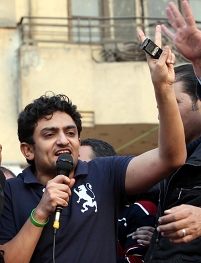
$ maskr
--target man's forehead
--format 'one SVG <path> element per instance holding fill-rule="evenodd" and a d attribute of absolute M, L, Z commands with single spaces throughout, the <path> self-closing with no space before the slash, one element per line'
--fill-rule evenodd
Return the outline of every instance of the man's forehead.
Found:
<path fill-rule="evenodd" d="M 44 116 L 43 118 L 39 119 L 35 127 L 37 129 L 46 129 L 61 128 L 61 127 L 65 129 L 77 129 L 77 127 L 74 121 L 70 115 L 64 112 L 58 112 L 58 111 L 50 115 Z"/>

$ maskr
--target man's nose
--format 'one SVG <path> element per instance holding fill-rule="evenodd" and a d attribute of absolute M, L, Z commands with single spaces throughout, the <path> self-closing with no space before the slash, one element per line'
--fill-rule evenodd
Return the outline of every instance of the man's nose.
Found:
<path fill-rule="evenodd" d="M 67 135 L 64 133 L 60 133 L 58 137 L 57 144 L 60 144 L 65 145 L 69 143 L 69 141 Z"/>

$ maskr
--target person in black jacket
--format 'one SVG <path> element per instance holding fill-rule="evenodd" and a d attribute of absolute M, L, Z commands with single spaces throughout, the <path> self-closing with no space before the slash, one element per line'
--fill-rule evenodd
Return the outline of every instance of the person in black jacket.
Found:
<path fill-rule="evenodd" d="M 192 12 L 189 4 L 187 0 L 182 1 L 183 12 L 181 13 L 176 5 L 172 2 L 170 2 L 166 10 L 166 12 L 169 22 L 173 29 L 173 30 L 168 27 L 164 25 L 161 26 L 164 33 L 168 37 L 172 40 L 174 45 L 180 53 L 192 63 L 196 76 L 198 80 L 197 85 L 197 95 L 200 101 L 201 99 L 201 30 L 197 26 Z M 199 203 L 199 207 L 190 205 L 183 204 L 164 211 L 164 216 L 160 217 L 159 222 L 160 224 L 157 229 L 165 237 L 169 237 L 172 243 L 186 243 L 192 240 L 201 236 L 201 208 L 200 210 L 201 203 Z M 148 241 L 144 241 L 149 243 L 151 234 L 150 229 L 145 228 L 140 230 L 135 233 L 136 236 L 134 238 L 144 239 L 147 234 L 149 235 Z M 188 147 L 189 156 L 193 152 L 193 148 L 194 148 L 199 144 L 200 138 L 198 140 L 193 142 Z M 190 128 L 194 129 L 195 125 L 193 124 Z"/>
<path fill-rule="evenodd" d="M 190 7 L 188 1 L 184 0 L 182 3 L 183 13 L 180 12 L 177 7 L 173 2 L 170 2 L 166 10 L 167 17 L 174 30 L 173 31 L 164 25 L 161 26 L 164 33 L 172 40 L 174 45 L 183 56 L 188 59 L 192 63 L 196 76 L 198 80 L 197 85 L 197 95 L 200 101 L 201 99 L 201 30 L 197 26 Z M 158 227 L 158 231 L 162 232 L 164 236 L 171 238 L 171 241 L 175 243 L 188 242 L 200 236 L 201 236 L 201 224 L 199 223 L 201 220 L 201 209 L 194 206 L 189 206 L 183 205 L 181 206 L 172 208 L 172 209 L 165 212 L 166 216 L 159 219 L 161 225 Z M 189 129 L 193 128 L 194 130 L 195 126 L 193 123 L 193 127 L 189 127 Z M 182 234 L 180 229 L 186 229 L 182 231 Z M 193 145 L 197 144 L 193 141 Z M 197 218 L 196 223 L 194 218 Z"/>
<path fill-rule="evenodd" d="M 185 164 L 172 175 L 168 178 L 163 180 L 160 184 L 160 199 L 157 216 L 159 224 L 155 230 L 151 240 L 149 249 L 145 257 L 144 263 L 181 262 L 201 262 L 201 252 L 199 248 L 201 240 L 201 230 L 200 232 L 201 224 L 199 218 L 200 218 L 201 212 L 200 205 L 201 207 L 201 101 L 197 98 L 196 93 L 197 78 L 196 78 L 192 64 L 180 65 L 182 66 L 175 67 L 175 75 L 176 77 L 174 87 L 177 100 L 184 126 L 188 157 Z"/>

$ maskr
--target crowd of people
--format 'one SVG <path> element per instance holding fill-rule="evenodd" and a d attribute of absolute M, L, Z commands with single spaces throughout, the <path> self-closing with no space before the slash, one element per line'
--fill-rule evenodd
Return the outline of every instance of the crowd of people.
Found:
<path fill-rule="evenodd" d="M 197 27 L 188 0 L 183 0 L 183 15 L 174 3 L 170 2 L 166 10 L 167 17 L 174 31 L 163 25 L 156 25 L 155 44 L 161 47 L 161 32 L 171 39 L 174 45 L 183 56 L 188 59 L 190 63 L 174 67 L 175 57 L 168 45 L 164 47 L 161 55 L 157 60 L 146 54 L 159 114 L 158 148 L 152 150 L 137 156 L 118 156 L 113 147 L 106 142 L 96 139 L 80 140 L 82 128 L 81 116 L 76 107 L 66 95 L 60 94 L 43 95 L 27 105 L 18 117 L 18 135 L 21 151 L 29 165 L 19 175 L 7 180 L 5 184 L 3 209 L 0 219 L 0 258 L 7 263 L 48 263 L 113 262 L 152 263 L 201 262 L 201 252 L 199 248 L 201 237 L 201 161 L 200 157 L 201 145 L 201 32 Z M 64 153 L 70 155 L 73 159 L 67 176 L 57 170 L 57 158 Z M 60 224 L 56 232 L 53 226 L 55 219 L 55 212 L 58 207 L 62 208 L 59 217 Z M 141 43 L 146 39 L 144 32 L 140 29 L 138 33 Z M 2 148 L 0 144 L 0 166 L 2 159 Z M 0 169 L 6 177 L 5 166 Z"/>

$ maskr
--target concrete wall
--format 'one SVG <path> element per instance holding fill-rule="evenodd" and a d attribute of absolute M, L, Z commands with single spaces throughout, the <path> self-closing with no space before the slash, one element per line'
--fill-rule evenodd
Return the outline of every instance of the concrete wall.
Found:
<path fill-rule="evenodd" d="M 1 10 L 0 15 L 0 27 L 15 27 L 16 23 L 15 8 L 15 0 L 1 0 L 0 3 Z"/>
<path fill-rule="evenodd" d="M 22 108 L 34 98 L 44 94 L 47 91 L 52 91 L 55 93 L 63 93 L 69 96 L 72 100 L 74 104 L 78 105 L 79 110 L 84 111 L 94 111 L 96 124 L 138 123 L 150 123 L 157 122 L 157 111 L 151 82 L 148 67 L 146 62 L 98 63 L 94 62 L 91 56 L 91 48 L 87 46 L 80 47 L 75 45 L 65 46 L 61 48 L 54 46 L 49 47 L 47 46 L 39 47 L 25 46 L 21 48 L 21 72 L 22 94 Z"/>
<path fill-rule="evenodd" d="M 12 29 L 0 29 L 0 58 L 1 56 L 0 63 L 0 120 L 1 125 L 0 136 L 0 142 L 3 147 L 3 160 L 7 161 L 18 162 L 21 160 L 21 155 L 19 149 L 19 144 L 17 140 L 17 127 L 16 122 L 18 114 L 18 89 L 20 84 L 19 63 L 19 51 L 20 41 L 19 34 L 18 30 Z"/>

